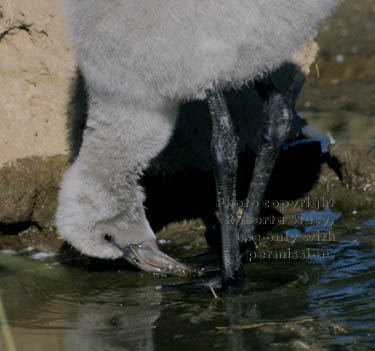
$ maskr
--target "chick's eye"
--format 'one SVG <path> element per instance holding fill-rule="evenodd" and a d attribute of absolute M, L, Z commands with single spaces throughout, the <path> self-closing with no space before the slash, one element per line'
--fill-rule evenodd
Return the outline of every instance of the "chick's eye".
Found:
<path fill-rule="evenodd" d="M 104 235 L 104 240 L 106 240 L 108 242 L 112 242 L 113 240 L 112 236 L 106 233 Z"/>

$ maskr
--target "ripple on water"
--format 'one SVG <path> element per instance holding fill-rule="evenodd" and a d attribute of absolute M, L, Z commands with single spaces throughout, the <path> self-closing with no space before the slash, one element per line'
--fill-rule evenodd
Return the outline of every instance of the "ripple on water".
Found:
<path fill-rule="evenodd" d="M 247 281 L 238 291 L 226 293 L 218 292 L 219 299 L 214 299 L 209 291 L 194 293 L 178 290 L 156 290 L 155 287 L 166 282 L 181 281 L 173 278 L 157 278 L 145 273 L 108 271 L 97 272 L 71 268 L 60 265 L 50 265 L 23 257 L 0 255 L 0 277 L 4 303 L 9 321 L 16 339 L 17 351 L 40 351 L 46 344 L 48 349 L 56 351 L 90 350 L 119 351 L 128 349 L 161 350 L 248 350 L 250 346 L 258 350 L 294 350 L 302 347 L 322 350 L 345 349 L 359 350 L 369 348 L 375 334 L 374 268 L 375 262 L 373 249 L 362 244 L 363 237 L 356 236 L 354 226 L 352 235 L 336 236 L 335 242 L 319 242 L 319 248 L 330 252 L 333 260 L 260 260 L 246 267 Z M 214 331 L 217 326 L 241 326 L 246 328 L 220 332 Z M 339 222 L 334 222 L 333 229 L 339 234 Z M 366 238 L 372 237 L 368 232 Z"/>
<path fill-rule="evenodd" d="M 375 285 L 375 258 L 373 250 L 364 248 L 356 241 L 342 240 L 337 243 L 333 260 L 326 262 L 319 282 L 312 287 L 309 293 L 310 303 L 310 307 L 314 313 L 338 323 L 344 323 L 353 329 L 353 335 L 354 339 L 351 341 L 347 340 L 348 346 L 352 347 L 353 340 L 359 345 L 357 338 L 362 337 L 360 344 L 369 346 L 374 339 L 375 335 L 375 298 L 373 293 Z M 338 337 L 339 342 L 344 342 L 344 339 Z"/>

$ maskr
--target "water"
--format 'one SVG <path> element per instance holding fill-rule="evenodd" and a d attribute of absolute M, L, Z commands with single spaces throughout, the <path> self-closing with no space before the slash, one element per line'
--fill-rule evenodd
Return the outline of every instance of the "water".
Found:
<path fill-rule="evenodd" d="M 234 291 L 226 293 L 218 292 L 219 298 L 215 299 L 210 291 L 190 292 L 179 289 L 158 289 L 159 285 L 182 282 L 181 278 L 155 277 L 145 273 L 126 271 L 89 271 L 56 264 L 56 258 L 47 258 L 49 263 L 19 256 L 0 254 L 0 275 L 2 298 L 17 351 L 140 350 L 304 350 L 370 350 L 375 340 L 375 235 L 374 219 L 371 215 L 371 209 L 344 217 L 326 208 L 322 211 L 307 211 L 299 217 L 307 223 L 295 227 L 291 242 L 265 242 L 259 251 L 302 250 L 329 252 L 329 258 L 313 257 L 300 259 L 264 257 L 246 266 L 247 279 L 243 286 Z M 315 233 L 322 233 L 323 228 L 331 233 L 324 241 L 322 236 L 308 239 L 306 235 L 311 233 L 311 222 L 318 218 L 321 227 L 314 227 Z M 0 350 L 5 350 L 4 340 L 0 337 Z M 217 327 L 246 328 L 217 330 Z M 274 230 L 271 235 L 281 234 Z"/>
<path fill-rule="evenodd" d="M 373 114 L 368 115 L 355 111 L 331 111 L 315 112 L 305 111 L 300 114 L 309 121 L 309 126 L 304 129 L 304 132 L 312 138 L 321 141 L 323 152 L 326 152 L 329 144 L 337 142 L 344 142 L 360 146 L 369 149 L 374 149 L 375 145 L 375 139 L 374 132 L 375 126 Z"/>

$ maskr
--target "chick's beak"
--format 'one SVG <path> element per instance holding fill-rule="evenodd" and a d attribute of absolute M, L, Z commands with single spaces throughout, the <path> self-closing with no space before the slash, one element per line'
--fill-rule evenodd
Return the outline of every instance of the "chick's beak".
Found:
<path fill-rule="evenodd" d="M 135 245 L 131 245 L 121 249 L 126 260 L 135 266 L 142 270 L 153 273 L 173 275 L 176 276 L 185 276 L 192 272 L 189 267 L 178 262 L 169 256 L 160 251 L 155 240 L 151 240 Z"/>

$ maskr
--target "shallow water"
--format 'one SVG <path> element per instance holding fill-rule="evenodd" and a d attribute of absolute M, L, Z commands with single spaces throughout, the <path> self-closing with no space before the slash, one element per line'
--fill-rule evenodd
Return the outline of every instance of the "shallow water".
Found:
<path fill-rule="evenodd" d="M 351 111 L 340 111 L 312 112 L 304 111 L 301 115 L 309 121 L 309 127 L 305 128 L 305 133 L 311 137 L 320 140 L 322 144 L 323 151 L 327 151 L 326 146 L 331 143 L 340 142 L 344 142 L 360 146 L 369 149 L 375 149 L 375 115 L 367 115 Z"/>
<path fill-rule="evenodd" d="M 260 254 L 257 261 L 246 266 L 246 284 L 236 290 L 225 294 L 218 291 L 219 298 L 215 299 L 210 291 L 190 292 L 178 289 L 157 289 L 162 284 L 183 282 L 178 278 L 156 277 L 143 273 L 127 271 L 92 271 L 71 268 L 56 263 L 52 257 L 37 261 L 21 256 L 0 254 L 0 278 L 3 303 L 17 351 L 130 350 L 246 350 L 250 349 L 265 350 L 370 350 L 375 340 L 375 222 L 370 209 L 344 217 L 329 208 L 319 211 L 304 212 L 299 224 L 289 228 L 288 235 L 282 240 L 281 232 L 273 231 L 270 235 L 278 240 L 265 242 L 258 252 L 310 252 L 298 260 L 291 257 Z M 239 327 L 244 325 L 246 329 L 216 330 L 216 327 Z M 4 339 L 0 338 L 0 350 L 5 350 Z M 328 254 L 318 256 L 317 252 Z"/>

